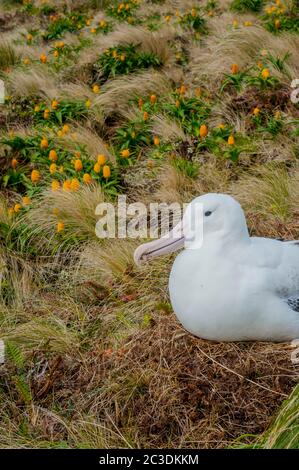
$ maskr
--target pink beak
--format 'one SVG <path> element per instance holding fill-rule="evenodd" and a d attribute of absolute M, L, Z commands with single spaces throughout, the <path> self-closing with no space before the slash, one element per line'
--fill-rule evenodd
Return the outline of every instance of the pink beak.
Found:
<path fill-rule="evenodd" d="M 183 233 L 183 229 L 182 222 L 179 222 L 170 232 L 159 239 L 141 245 L 135 250 L 134 255 L 134 260 L 137 265 L 139 265 L 143 262 L 155 257 L 162 255 L 167 254 L 174 252 L 183 247 L 185 242 L 185 238 Z"/>

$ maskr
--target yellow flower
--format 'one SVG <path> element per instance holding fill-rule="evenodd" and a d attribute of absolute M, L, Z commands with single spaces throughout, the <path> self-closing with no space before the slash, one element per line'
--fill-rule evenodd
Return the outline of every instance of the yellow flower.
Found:
<path fill-rule="evenodd" d="M 144 111 L 143 116 L 143 120 L 146 121 L 148 120 L 149 116 L 147 111 Z"/>
<path fill-rule="evenodd" d="M 40 147 L 41 149 L 45 149 L 48 148 L 48 140 L 45 138 L 43 138 L 40 143 Z"/>
<path fill-rule="evenodd" d="M 105 20 L 101 20 L 99 23 L 99 26 L 102 28 L 106 26 L 106 21 Z"/>
<path fill-rule="evenodd" d="M 261 73 L 262 78 L 265 80 L 268 78 L 269 78 L 270 74 L 269 70 L 266 68 L 264 68 Z"/>
<path fill-rule="evenodd" d="M 63 183 L 63 191 L 71 191 L 71 181 L 69 180 L 65 180 Z"/>
<path fill-rule="evenodd" d="M 112 55 L 113 58 L 117 58 L 118 56 L 117 51 L 115 50 L 113 50 Z"/>
<path fill-rule="evenodd" d="M 252 22 L 250 21 L 245 21 L 244 23 L 244 27 L 245 26 L 247 27 L 252 26 Z"/>
<path fill-rule="evenodd" d="M 52 191 L 56 191 L 60 188 L 60 184 L 58 180 L 52 180 L 51 185 L 51 187 Z"/>
<path fill-rule="evenodd" d="M 45 118 L 43 119 L 48 119 L 50 115 L 50 110 L 46 108 L 44 111 L 43 117 Z"/>
<path fill-rule="evenodd" d="M 123 53 L 120 57 L 120 59 L 123 63 L 125 61 L 126 57 L 125 53 L 124 55 Z"/>
<path fill-rule="evenodd" d="M 32 170 L 31 175 L 31 179 L 32 183 L 37 183 L 40 179 L 40 172 L 37 170 Z"/>
<path fill-rule="evenodd" d="M 53 54 L 55 58 L 59 57 L 59 53 L 56 49 L 53 53 Z"/>
<path fill-rule="evenodd" d="M 258 68 L 262 69 L 263 68 L 263 64 L 260 60 L 257 64 Z"/>
<path fill-rule="evenodd" d="M 181 85 L 180 89 L 179 90 L 180 95 L 184 95 L 186 93 L 187 89 L 185 85 Z"/>
<path fill-rule="evenodd" d="M 58 105 L 58 101 L 57 100 L 53 100 L 51 104 L 51 106 L 53 110 L 57 110 Z"/>
<path fill-rule="evenodd" d="M 95 163 L 94 167 L 94 171 L 97 173 L 99 173 L 101 169 L 101 165 L 97 162 L 98 163 Z"/>
<path fill-rule="evenodd" d="M 143 105 L 143 99 L 141 98 L 139 98 L 138 103 L 139 108 L 141 109 Z"/>
<path fill-rule="evenodd" d="M 110 177 L 111 173 L 110 167 L 107 165 L 106 164 L 103 168 L 103 176 L 106 180 L 107 179 Z"/>
<path fill-rule="evenodd" d="M 175 103 L 176 108 L 179 108 L 180 104 L 180 101 L 178 100 L 176 100 Z"/>
<path fill-rule="evenodd" d="M 121 152 L 121 156 L 124 158 L 128 158 L 130 155 L 130 150 L 128 149 L 123 150 Z"/>
<path fill-rule="evenodd" d="M 255 107 L 253 111 L 253 114 L 256 116 L 258 116 L 260 112 L 260 109 L 257 107 Z"/>
<path fill-rule="evenodd" d="M 28 58 L 24 58 L 23 62 L 25 66 L 26 65 L 29 65 L 30 63 L 30 59 Z"/>
<path fill-rule="evenodd" d="M 62 48 L 66 45 L 65 44 L 63 41 L 59 41 L 55 43 L 55 47 L 58 48 Z"/>
<path fill-rule="evenodd" d="M 106 161 L 106 156 L 103 154 L 99 154 L 97 158 L 97 163 L 98 161 L 99 165 L 104 165 Z"/>
<path fill-rule="evenodd" d="M 92 182 L 92 178 L 91 178 L 90 174 L 86 173 L 83 175 L 83 182 L 87 184 L 90 184 Z"/>
<path fill-rule="evenodd" d="M 90 32 L 93 34 L 95 34 L 97 32 L 96 28 L 92 27 L 94 28 L 91 28 Z"/>
<path fill-rule="evenodd" d="M 59 233 L 63 231 L 64 231 L 65 227 L 64 223 L 61 221 L 59 221 L 56 226 L 56 230 L 58 234 Z"/>
<path fill-rule="evenodd" d="M 46 63 L 47 62 L 47 58 L 46 54 L 41 54 L 40 56 L 40 60 L 42 63 Z"/>
<path fill-rule="evenodd" d="M 21 204 L 17 203 L 18 204 L 15 204 L 14 208 L 14 212 L 17 213 L 19 212 L 22 207 Z"/>
<path fill-rule="evenodd" d="M 198 16 L 197 15 L 197 13 L 195 9 L 193 7 L 191 11 L 191 16 L 194 17 Z"/>
<path fill-rule="evenodd" d="M 281 118 L 281 114 L 280 111 L 276 111 L 274 115 L 275 119 L 280 119 Z"/>
<path fill-rule="evenodd" d="M 81 160 L 80 159 L 76 159 L 74 163 L 74 167 L 76 171 L 81 171 L 83 169 L 83 165 Z"/>
<path fill-rule="evenodd" d="M 11 161 L 11 165 L 14 170 L 17 166 L 18 162 L 16 158 L 13 158 Z"/>
<path fill-rule="evenodd" d="M 227 140 L 228 145 L 232 145 L 232 147 L 235 143 L 235 140 L 233 135 L 230 135 L 228 138 L 228 142 Z"/>
<path fill-rule="evenodd" d="M 54 163 L 52 163 L 49 168 L 50 173 L 52 174 L 56 172 L 57 170 L 57 165 Z"/>
<path fill-rule="evenodd" d="M 232 24 L 234 28 L 237 28 L 238 26 L 238 21 L 237 20 L 233 20 L 233 23 Z"/>
<path fill-rule="evenodd" d="M 40 106 L 36 105 L 34 108 L 34 112 L 38 113 L 40 110 Z"/>
<path fill-rule="evenodd" d="M 62 132 L 65 134 L 69 132 L 70 130 L 70 126 L 68 124 L 64 124 L 62 128 Z"/>
<path fill-rule="evenodd" d="M 96 84 L 94 84 L 92 89 L 95 94 L 98 94 L 100 91 L 100 87 Z"/>
<path fill-rule="evenodd" d="M 22 199 L 23 204 L 26 205 L 27 205 L 31 204 L 31 200 L 28 196 L 24 196 Z"/>
<path fill-rule="evenodd" d="M 202 125 L 201 125 L 199 130 L 199 134 L 201 138 L 205 138 L 207 136 L 208 132 L 207 126 L 204 124 Z"/>
<path fill-rule="evenodd" d="M 281 25 L 281 23 L 279 19 L 276 19 L 274 24 L 276 29 L 279 29 Z"/>
<path fill-rule="evenodd" d="M 60 137 L 64 136 L 63 135 L 63 134 L 62 130 L 58 130 L 57 132 L 57 136 Z"/>
<path fill-rule="evenodd" d="M 8 208 L 8 212 L 9 216 L 12 216 L 14 213 L 14 208 L 12 207 L 10 208 Z"/>
<path fill-rule="evenodd" d="M 234 74 L 238 73 L 239 69 L 238 64 L 234 63 L 231 65 L 231 70 L 232 74 Z"/>
<path fill-rule="evenodd" d="M 58 155 L 57 157 L 57 152 L 54 150 L 50 150 L 49 155 L 49 159 L 53 162 L 57 161 Z"/>
<path fill-rule="evenodd" d="M 52 211 L 53 215 L 58 216 L 60 211 L 59 210 L 58 208 L 54 207 Z"/>
<path fill-rule="evenodd" d="M 157 100 L 157 96 L 153 94 L 152 96 L 151 94 L 150 100 L 151 104 L 155 104 Z"/>
<path fill-rule="evenodd" d="M 217 126 L 219 129 L 223 129 L 221 130 L 225 129 L 225 124 L 221 123 Z"/>
<path fill-rule="evenodd" d="M 88 98 L 85 103 L 85 105 L 88 109 L 91 105 L 91 102 Z"/>
<path fill-rule="evenodd" d="M 29 33 L 29 35 L 28 33 L 26 38 L 28 42 L 31 42 L 33 38 L 32 34 Z"/>
<path fill-rule="evenodd" d="M 71 181 L 71 190 L 76 191 L 80 188 L 80 183 L 78 179 L 77 178 L 73 178 Z"/>
<path fill-rule="evenodd" d="M 159 137 L 154 137 L 153 141 L 154 143 L 154 145 L 158 146 L 160 144 L 160 140 Z"/>

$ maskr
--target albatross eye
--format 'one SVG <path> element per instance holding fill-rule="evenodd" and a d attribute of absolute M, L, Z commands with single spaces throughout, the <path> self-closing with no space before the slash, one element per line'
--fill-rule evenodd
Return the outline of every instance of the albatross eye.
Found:
<path fill-rule="evenodd" d="M 204 215 L 207 216 L 209 216 L 213 213 L 210 211 L 206 211 Z"/>

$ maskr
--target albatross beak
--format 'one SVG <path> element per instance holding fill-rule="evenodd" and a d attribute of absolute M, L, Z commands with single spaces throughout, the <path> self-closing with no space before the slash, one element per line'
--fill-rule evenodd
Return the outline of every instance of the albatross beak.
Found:
<path fill-rule="evenodd" d="M 152 258 L 162 255 L 174 252 L 184 246 L 185 239 L 183 231 L 183 226 L 181 221 L 169 233 L 157 240 L 140 245 L 134 252 L 134 260 L 137 265 L 140 265 L 143 261 L 147 261 Z"/>

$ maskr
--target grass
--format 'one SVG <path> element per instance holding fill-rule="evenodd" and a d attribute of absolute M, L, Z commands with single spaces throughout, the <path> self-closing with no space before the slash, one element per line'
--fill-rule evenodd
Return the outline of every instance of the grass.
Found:
<path fill-rule="evenodd" d="M 14 47 L 9 43 L 2 41 L 0 44 L 0 71 L 5 71 L 18 63 L 20 58 Z"/>
<path fill-rule="evenodd" d="M 6 345 L 6 363 L 0 366 L 0 447 L 33 448 L 225 448 L 229 447 L 298 448 L 298 366 L 290 360 L 294 351 L 289 344 L 255 343 L 215 343 L 194 338 L 183 330 L 173 314 L 167 287 L 173 256 L 158 259 L 146 267 L 135 267 L 132 255 L 140 240 L 96 238 L 95 227 L 99 217 L 94 211 L 101 201 L 116 205 L 118 195 L 127 195 L 127 202 L 184 203 L 205 192 L 223 192 L 233 195 L 244 207 L 251 235 L 298 240 L 298 105 L 290 101 L 291 81 L 299 75 L 295 2 L 210 1 L 198 7 L 182 0 L 113 2 L 89 0 L 71 0 L 66 11 L 63 2 L 48 1 L 46 6 L 35 0 L 30 8 L 11 1 L 4 4 L 0 16 L 10 14 L 9 29 L 1 29 L 0 74 L 5 83 L 5 104 L 0 106 L 0 334 Z"/>

